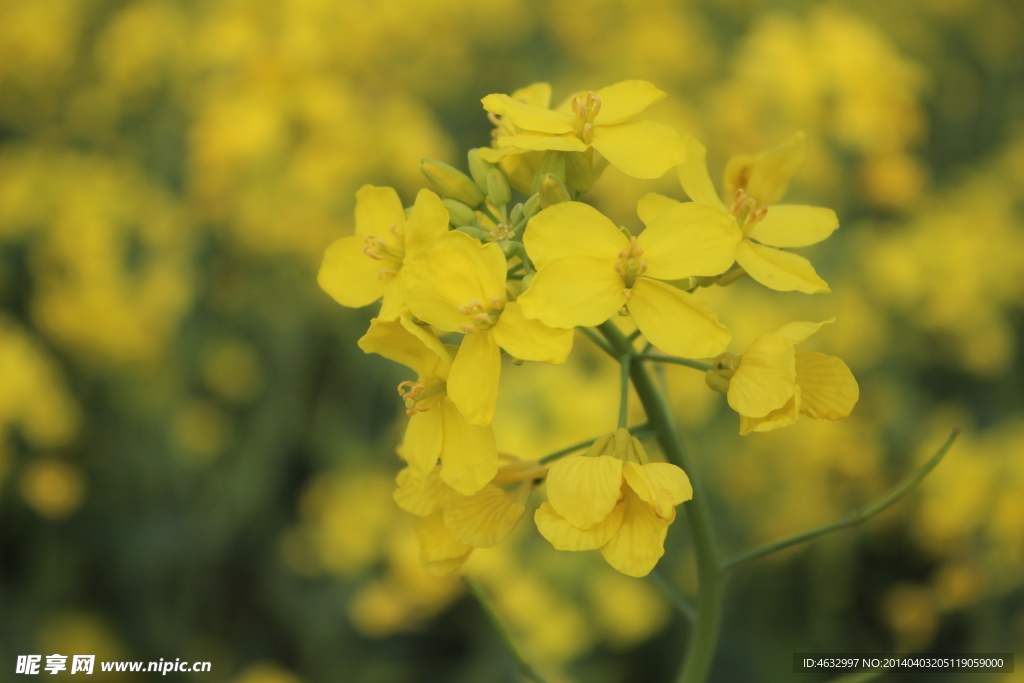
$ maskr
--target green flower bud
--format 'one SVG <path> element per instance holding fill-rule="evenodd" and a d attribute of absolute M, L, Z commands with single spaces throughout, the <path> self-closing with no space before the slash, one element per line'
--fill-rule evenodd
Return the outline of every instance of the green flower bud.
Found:
<path fill-rule="evenodd" d="M 462 202 L 454 199 L 444 198 L 442 202 L 447 210 L 451 224 L 456 227 L 461 227 L 469 225 L 475 221 L 477 217 L 474 210 Z"/>
<path fill-rule="evenodd" d="M 524 209 L 522 203 L 517 203 L 513 208 L 510 213 L 509 220 L 511 225 L 515 226 L 523 219 Z"/>
<path fill-rule="evenodd" d="M 523 208 L 524 218 L 528 220 L 538 213 L 542 208 L 540 195 L 539 192 L 532 195 L 525 203 Z"/>
<path fill-rule="evenodd" d="M 456 230 L 463 232 L 478 240 L 483 240 L 485 234 L 481 230 L 473 226 L 467 225 L 456 228 Z"/>
<path fill-rule="evenodd" d="M 460 201 L 474 209 L 484 202 L 484 194 L 471 178 L 457 169 L 442 162 L 424 158 L 421 162 L 421 170 L 435 190 L 442 196 Z"/>
<path fill-rule="evenodd" d="M 592 188 L 597 179 L 593 166 L 593 151 L 591 147 L 586 152 L 565 152 L 566 184 L 579 192 L 589 192 Z"/>
<path fill-rule="evenodd" d="M 545 175 L 552 175 L 556 176 L 564 183 L 566 179 L 566 172 L 565 157 L 563 153 L 549 150 L 545 152 L 540 165 L 534 177 L 533 184 L 531 190 L 535 193 L 539 191 L 540 183 L 543 179 Z"/>
<path fill-rule="evenodd" d="M 550 174 L 543 177 L 540 183 L 540 190 L 541 206 L 545 209 L 554 204 L 571 201 L 571 197 L 562 180 L 556 176 Z"/>
<path fill-rule="evenodd" d="M 506 240 L 499 243 L 500 246 L 507 260 L 515 257 L 518 253 L 518 246 L 514 241 Z"/>
<path fill-rule="evenodd" d="M 487 192 L 487 174 L 495 165 L 482 159 L 477 148 L 469 149 L 467 156 L 468 162 L 468 168 L 473 179 L 482 192 Z"/>
<path fill-rule="evenodd" d="M 511 189 L 505 177 L 500 170 L 496 168 L 491 168 L 487 174 L 487 195 L 495 205 L 499 206 L 506 205 L 511 199 Z"/>

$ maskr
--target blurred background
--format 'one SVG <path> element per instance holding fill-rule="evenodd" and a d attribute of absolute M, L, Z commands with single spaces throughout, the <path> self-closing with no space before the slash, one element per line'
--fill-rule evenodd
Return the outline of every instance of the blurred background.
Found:
<path fill-rule="evenodd" d="M 100 659 L 209 659 L 214 672 L 177 678 L 242 683 L 516 681 L 517 672 L 484 614 L 458 578 L 434 578 L 420 569 L 411 521 L 390 499 L 404 417 L 394 392 L 407 371 L 355 347 L 374 310 L 344 310 L 318 289 L 314 277 L 325 246 L 351 231 L 355 189 L 365 183 L 394 185 L 408 204 L 425 183 L 417 164 L 424 155 L 465 167 L 466 148 L 489 145 L 491 129 L 478 100 L 543 80 L 553 83 L 556 99 L 630 78 L 648 79 L 670 94 L 649 115 L 705 142 L 716 183 L 729 156 L 773 147 L 801 129 L 809 135 L 809 156 L 787 199 L 836 208 L 842 228 L 826 242 L 805 251 L 835 293 L 815 296 L 770 291 L 749 280 L 706 292 L 741 352 L 756 335 L 793 320 L 839 319 L 802 347 L 844 357 L 861 383 L 861 403 L 844 422 L 810 421 L 766 435 L 737 436 L 738 419 L 695 371 L 664 369 L 684 434 L 711 496 L 722 546 L 728 554 L 830 521 L 877 497 L 935 450 L 954 425 L 965 431 L 949 456 L 914 494 L 867 525 L 736 569 L 730 576 L 723 634 L 712 681 L 790 681 L 792 652 L 990 652 L 1024 650 L 1024 5 L 1016 0 L 799 1 L 459 0 L 224 0 L 0 0 L 0 680 L 11 680 L 17 654 L 94 653 Z M 651 582 L 617 574 L 595 553 L 558 553 L 539 537 L 528 516 L 501 547 L 476 553 L 465 569 L 490 592 L 522 650 L 551 681 L 671 681 L 687 628 Z M 581 335 L 569 365 L 506 367 L 496 425 L 501 450 L 532 459 L 611 428 L 617 411 L 616 370 Z M 683 198 L 673 174 L 651 184 L 609 170 L 588 197 L 619 223 L 636 229 L 635 201 L 650 189 Z M 695 573 L 684 524 L 675 524 L 661 568 L 686 591 L 695 591 Z M 970 680 L 892 675 L 881 680 Z"/>

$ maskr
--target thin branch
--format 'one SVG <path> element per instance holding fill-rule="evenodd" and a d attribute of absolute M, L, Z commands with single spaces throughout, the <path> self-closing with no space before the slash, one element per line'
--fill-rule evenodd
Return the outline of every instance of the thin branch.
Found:
<path fill-rule="evenodd" d="M 637 329 L 627 337 L 628 341 L 631 343 L 635 341 L 641 334 L 641 330 Z"/>
<path fill-rule="evenodd" d="M 685 597 L 663 573 L 656 567 L 648 576 L 656 583 L 668 600 L 679 612 L 691 622 L 695 621 L 697 617 L 697 609 L 689 599 Z"/>
<path fill-rule="evenodd" d="M 519 652 L 515 646 L 508 631 L 501 620 L 489 598 L 483 590 L 481 586 L 467 576 L 462 577 L 488 617 L 503 643 L 507 651 L 511 655 L 522 674 L 536 683 L 547 683 L 525 659 Z"/>
<path fill-rule="evenodd" d="M 587 327 L 579 327 L 578 329 L 582 332 L 596 345 L 609 355 L 617 360 L 618 360 L 618 356 L 613 352 L 611 348 L 603 338 L 593 330 Z"/>
<path fill-rule="evenodd" d="M 642 353 L 635 356 L 641 360 L 675 364 L 680 365 L 703 371 L 711 370 L 714 367 L 705 363 L 689 359 L 664 355 L 647 353 Z"/>
<path fill-rule="evenodd" d="M 565 448 L 550 454 L 538 460 L 539 463 L 546 464 L 577 451 L 588 447 L 594 443 L 599 437 L 594 437 Z M 632 435 L 638 439 L 647 435 L 650 430 L 647 422 L 629 428 Z"/>
<path fill-rule="evenodd" d="M 631 354 L 624 354 L 620 359 L 620 373 L 621 385 L 619 411 L 617 427 L 624 428 L 627 426 L 628 414 L 628 403 L 630 380 Z"/>
<path fill-rule="evenodd" d="M 960 433 L 959 428 L 955 428 L 944 444 L 927 462 L 901 483 L 870 505 L 828 525 L 809 531 L 754 549 L 733 557 L 723 562 L 723 569 L 729 568 L 740 563 L 758 558 L 795 545 L 813 540 L 831 532 L 858 525 L 883 511 L 900 500 L 920 484 L 924 479 L 939 463 L 950 449 Z"/>

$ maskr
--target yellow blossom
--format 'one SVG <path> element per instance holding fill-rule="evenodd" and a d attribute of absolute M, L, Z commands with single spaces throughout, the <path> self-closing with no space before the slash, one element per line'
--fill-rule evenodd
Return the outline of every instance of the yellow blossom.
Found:
<path fill-rule="evenodd" d="M 497 163 L 513 188 L 526 195 L 532 194 L 532 182 L 543 160 L 544 151 L 522 152 L 510 147 L 480 148 L 479 153 L 482 158 L 492 163 Z M 549 83 L 539 82 L 513 92 L 511 98 L 516 101 L 546 110 L 550 107 L 551 95 L 551 87 Z M 517 135 L 523 132 L 508 116 L 501 116 L 489 111 L 488 117 L 496 127 L 492 134 L 495 138 L 494 144 L 498 145 L 500 139 Z"/>
<path fill-rule="evenodd" d="M 736 247 L 735 260 L 755 281 L 778 291 L 799 291 L 807 293 L 826 293 L 831 291 L 806 258 L 781 250 L 785 248 L 809 246 L 825 239 L 839 226 L 836 214 L 830 209 L 801 205 L 774 204 L 784 195 L 792 178 L 802 165 L 806 150 L 806 139 L 802 132 L 780 146 L 756 156 L 740 155 L 732 158 L 727 165 L 724 184 L 726 203 L 721 200 L 715 190 L 706 167 L 706 149 L 692 137 L 686 141 L 686 161 L 679 166 L 678 173 L 683 189 L 692 200 L 732 217 L 742 229 L 743 239 Z M 651 192 L 640 201 L 640 213 L 652 218 L 679 202 Z"/>
<path fill-rule="evenodd" d="M 428 190 L 420 190 L 408 219 L 399 198 L 393 188 L 364 185 L 356 194 L 355 235 L 336 240 L 326 251 L 318 275 L 318 284 L 342 306 L 362 307 L 384 297 L 378 318 L 393 321 L 404 307 L 401 295 L 401 270 L 406 260 L 424 251 L 437 239 L 447 233 L 449 220 L 447 211 L 436 194 Z"/>
<path fill-rule="evenodd" d="M 740 434 L 745 435 L 751 432 L 765 432 L 797 423 L 800 413 L 812 418 L 836 420 L 848 417 L 859 397 L 859 386 L 846 364 L 838 358 L 815 352 L 796 352 L 794 347 L 827 324 L 834 322 L 834 318 L 820 323 L 789 323 L 773 333 L 761 334 L 739 358 L 732 354 L 723 354 L 714 360 L 715 368 L 707 372 L 708 384 L 727 393 L 729 406 L 740 415 Z"/>
<path fill-rule="evenodd" d="M 500 131 L 512 134 L 499 135 L 496 141 L 497 150 L 482 150 L 481 155 L 489 161 L 497 161 L 506 155 L 541 150 L 584 152 L 592 148 L 598 151 L 609 163 L 634 178 L 657 178 L 682 161 L 685 153 L 680 137 L 670 126 L 650 121 L 633 119 L 648 107 L 664 98 L 665 93 L 646 81 L 630 79 L 596 91 L 576 94 L 557 110 L 551 110 L 504 94 L 491 94 L 481 100 L 485 109 L 517 127 Z"/>
<path fill-rule="evenodd" d="M 534 320 L 525 319 L 517 301 L 509 301 L 509 292 L 506 287 L 506 258 L 497 243 L 482 244 L 465 233 L 452 231 L 436 241 L 434 248 L 409 261 L 404 276 L 403 295 L 414 315 L 442 330 L 465 333 L 459 351 L 452 364 L 447 389 L 448 396 L 472 424 L 485 425 L 491 423 L 497 398 L 501 364 L 500 347 L 517 359 L 555 363 L 563 363 L 572 348 L 572 331 L 567 329 L 554 329 Z"/>
<path fill-rule="evenodd" d="M 449 351 L 430 329 L 414 324 L 406 313 L 396 321 L 374 320 L 369 330 L 357 343 L 364 352 L 376 353 L 407 366 L 417 372 L 417 379 L 399 384 L 399 394 L 403 397 L 410 419 L 403 441 L 398 450 L 399 454 L 419 476 L 425 477 L 441 459 L 440 477 L 443 481 L 462 494 L 473 495 L 494 478 L 499 462 L 492 428 L 470 424 L 447 395 L 446 384 L 453 362 Z"/>
<path fill-rule="evenodd" d="M 675 518 L 675 507 L 693 496 L 691 484 L 684 471 L 670 463 L 650 463 L 642 445 L 623 428 L 614 433 L 597 440 L 586 455 L 565 457 L 550 468 L 547 480 L 548 502 L 542 504 L 535 514 L 535 521 L 541 534 L 557 549 L 571 551 L 599 549 L 610 565 L 624 574 L 639 577 L 647 575 L 664 553 L 664 542 L 668 528 Z M 614 455 L 604 454 L 611 447 Z"/>
<path fill-rule="evenodd" d="M 728 346 L 731 336 L 710 307 L 691 294 L 661 281 L 720 274 L 732 264 L 733 254 L 741 235 L 731 217 L 697 203 L 679 204 L 649 220 L 646 229 L 637 237 L 628 237 L 593 207 L 576 201 L 552 205 L 531 219 L 523 239 L 528 253 L 540 270 L 520 300 L 524 314 L 553 327 L 597 326 L 625 306 L 648 341 L 669 353 L 692 357 L 714 356 Z"/>
<path fill-rule="evenodd" d="M 492 548 L 507 537 L 524 513 L 527 500 L 535 480 L 545 477 L 546 468 L 535 462 L 518 460 L 512 456 L 501 455 L 502 464 L 493 480 L 473 495 L 464 495 L 445 484 L 440 475 L 440 467 L 435 467 L 425 476 L 419 476 L 411 467 L 399 471 L 394 499 L 400 507 L 418 517 L 414 526 L 420 545 L 421 563 L 428 572 L 438 575 L 448 574 L 460 568 L 474 548 Z M 513 484 L 509 491 L 500 487 Z"/>

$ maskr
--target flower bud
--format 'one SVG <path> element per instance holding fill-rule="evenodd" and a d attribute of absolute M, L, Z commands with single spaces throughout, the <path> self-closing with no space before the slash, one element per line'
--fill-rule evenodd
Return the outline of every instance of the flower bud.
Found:
<path fill-rule="evenodd" d="M 545 175 L 553 175 L 557 177 L 564 183 L 566 178 L 566 174 L 565 157 L 563 153 L 549 150 L 545 152 L 540 165 L 534 177 L 533 184 L 531 190 L 535 193 L 539 191 L 540 183 L 543 179 Z"/>
<path fill-rule="evenodd" d="M 474 209 L 484 202 L 484 194 L 470 177 L 451 166 L 442 162 L 424 158 L 421 162 L 421 170 L 438 193 L 444 197 L 459 200 Z"/>
<path fill-rule="evenodd" d="M 512 209 L 509 216 L 509 221 L 511 226 L 515 226 L 522 221 L 524 212 L 524 207 L 522 203 L 517 203 Z"/>
<path fill-rule="evenodd" d="M 569 152 L 565 153 L 566 184 L 576 190 L 583 192 L 590 192 L 597 178 L 593 168 L 593 151 L 590 147 L 586 152 Z"/>
<path fill-rule="evenodd" d="M 496 168 L 491 168 L 487 174 L 487 194 L 490 199 L 495 205 L 500 206 L 506 205 L 511 199 L 511 189 L 505 177 L 500 170 Z"/>
<path fill-rule="evenodd" d="M 541 206 L 545 209 L 555 204 L 572 201 L 567 189 L 561 179 L 554 175 L 548 174 L 541 179 L 539 192 L 541 201 Z"/>
<path fill-rule="evenodd" d="M 442 202 L 448 212 L 451 224 L 456 227 L 461 227 L 469 225 L 476 220 L 476 212 L 471 208 L 462 202 L 454 199 L 444 198 Z"/>
<path fill-rule="evenodd" d="M 484 237 L 484 233 L 479 229 L 470 225 L 460 226 L 461 227 L 456 228 L 457 231 L 463 232 L 478 240 L 482 240 Z"/>
<path fill-rule="evenodd" d="M 487 175 L 489 171 L 495 167 L 495 165 L 482 159 L 477 148 L 469 149 L 467 156 L 468 162 L 468 167 L 471 176 L 481 191 L 487 192 Z"/>
<path fill-rule="evenodd" d="M 528 220 L 538 213 L 543 208 L 539 192 L 530 196 L 530 197 L 525 203 L 523 208 L 524 218 Z"/>
<path fill-rule="evenodd" d="M 518 245 L 510 240 L 506 240 L 499 243 L 500 246 L 506 259 L 510 259 L 518 254 Z"/>

